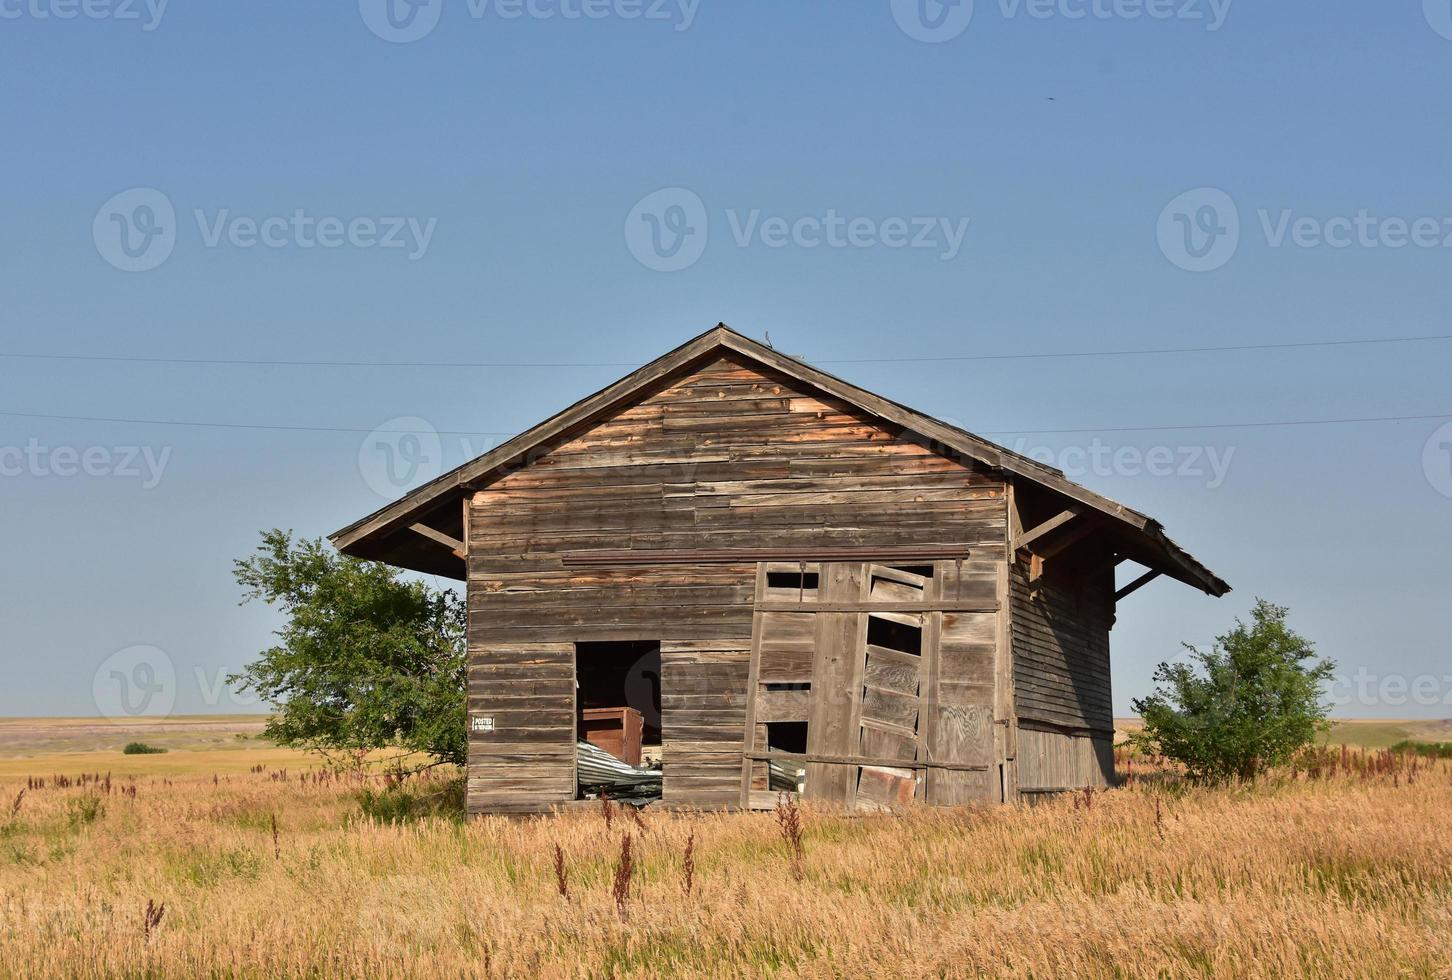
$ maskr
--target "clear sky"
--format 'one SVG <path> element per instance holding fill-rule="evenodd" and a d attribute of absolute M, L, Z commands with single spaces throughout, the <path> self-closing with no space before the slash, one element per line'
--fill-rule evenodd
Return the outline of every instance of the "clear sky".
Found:
<path fill-rule="evenodd" d="M 1125 600 L 1113 635 L 1115 706 L 1122 713 L 1183 641 L 1206 643 L 1260 596 L 1291 606 L 1292 623 L 1341 664 L 1343 716 L 1452 717 L 1448 556 L 1452 474 L 1452 341 L 1074 358 L 942 360 L 951 356 L 1221 347 L 1452 334 L 1452 0 L 1278 4 L 1197 0 L 1008 0 L 830 3 L 819 0 L 479 0 L 198 3 L 116 0 L 0 0 L 0 353 L 207 360 L 531 363 L 534 367 L 369 367 L 0 357 L 1 714 L 96 714 L 110 672 L 158 662 L 175 670 L 178 711 L 240 710 L 217 682 L 269 643 L 271 612 L 239 603 L 230 568 L 268 526 L 323 536 L 382 504 L 393 483 L 463 461 L 644 362 L 721 320 L 867 387 L 1064 466 L 1084 484 L 1149 513 L 1236 588 L 1220 601 L 1164 579 Z M 373 427 L 417 428 L 416 418 L 441 432 L 439 448 L 391 436 L 402 469 L 381 469 Z M 1410 421 L 1148 431 L 1113 429 L 1410 416 Z M 196 428 L 99 419 L 226 423 Z"/>

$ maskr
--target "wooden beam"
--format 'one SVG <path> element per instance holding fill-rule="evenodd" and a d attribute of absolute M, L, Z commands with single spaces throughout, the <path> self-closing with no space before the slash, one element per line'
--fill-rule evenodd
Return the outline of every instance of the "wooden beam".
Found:
<path fill-rule="evenodd" d="M 865 766 L 879 768 L 894 768 L 916 770 L 938 770 L 968 772 L 990 771 L 991 766 L 980 764 L 962 764 L 924 760 L 907 760 L 820 754 L 804 754 L 780 752 L 746 752 L 745 758 L 756 761 L 775 761 L 822 765 Z"/>
<path fill-rule="evenodd" d="M 456 556 L 463 559 L 467 556 L 467 549 L 465 543 L 425 524 L 417 523 L 410 525 L 411 530 L 439 544 L 449 547 Z"/>
<path fill-rule="evenodd" d="M 1123 588 L 1118 590 L 1114 596 L 1116 603 L 1127 597 L 1160 576 L 1162 571 L 1151 569 Z"/>
<path fill-rule="evenodd" d="M 1078 543 L 1099 529 L 1095 523 L 1085 521 L 1059 537 L 1049 545 L 1039 548 L 1037 554 L 1046 560 L 1052 558 Z"/>
<path fill-rule="evenodd" d="M 581 567 L 623 565 L 705 564 L 731 564 L 761 562 L 876 562 L 884 564 L 922 563 L 940 559 L 967 558 L 970 552 L 968 545 L 940 546 L 925 545 L 912 547 L 888 548 L 817 548 L 665 549 L 661 550 L 629 549 L 563 553 L 562 560 L 565 567 Z"/>
<path fill-rule="evenodd" d="M 1072 509 L 1065 511 L 1018 536 L 1013 545 L 1014 552 L 1027 547 L 1046 535 L 1056 530 L 1076 518 L 1079 512 Z"/>
<path fill-rule="evenodd" d="M 764 600 L 755 603 L 753 609 L 758 612 L 777 612 L 898 613 L 952 612 L 957 613 L 997 613 L 1000 607 L 997 602 L 975 602 L 935 601 L 905 602 L 872 601 L 852 602 L 804 602 Z"/>

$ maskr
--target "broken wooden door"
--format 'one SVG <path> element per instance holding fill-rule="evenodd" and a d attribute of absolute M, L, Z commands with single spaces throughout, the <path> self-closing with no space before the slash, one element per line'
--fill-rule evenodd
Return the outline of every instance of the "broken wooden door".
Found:
<path fill-rule="evenodd" d="M 965 584 L 962 562 L 939 562 L 907 567 L 865 562 L 815 563 L 764 563 L 759 570 L 743 778 L 744 803 L 754 794 L 784 788 L 781 770 L 798 777 L 804 797 L 866 808 L 901 806 L 914 800 L 962 802 L 991 795 L 992 739 L 996 595 Z M 941 669 L 945 617 L 949 617 L 953 674 L 945 678 Z M 964 627 L 979 633 L 989 628 L 989 643 L 961 643 Z"/>

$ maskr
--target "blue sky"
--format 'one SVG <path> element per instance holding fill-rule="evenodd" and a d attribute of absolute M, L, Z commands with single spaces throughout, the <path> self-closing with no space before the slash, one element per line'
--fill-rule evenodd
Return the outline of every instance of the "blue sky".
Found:
<path fill-rule="evenodd" d="M 1452 467 L 1450 341 L 1082 358 L 892 362 L 886 358 L 1265 345 L 1446 335 L 1452 231 L 1452 2 L 1277 4 L 979 0 L 972 8 L 901 2 L 574 0 L 437 0 L 388 20 L 382 2 L 205 4 L 0 0 L 0 196 L 0 353 L 216 360 L 531 363 L 542 367 L 402 368 L 0 358 L 1 563 L 0 714 L 96 714 L 101 681 L 138 646 L 164 651 L 180 710 L 238 710 L 216 681 L 268 644 L 272 614 L 239 602 L 230 567 L 272 525 L 324 535 L 383 503 L 365 432 L 404 417 L 446 432 L 516 433 L 720 320 L 868 387 L 1070 468 L 1082 483 L 1163 519 L 1172 535 L 1237 587 L 1221 601 L 1162 580 L 1125 601 L 1114 634 L 1116 707 L 1147 691 L 1154 664 L 1221 632 L 1259 595 L 1291 606 L 1293 623 L 1342 665 L 1342 715 L 1452 717 L 1452 609 L 1446 601 Z M 1065 430 L 1413 416 L 1419 420 L 1318 426 L 1044 433 Z M 497 437 L 445 435 L 416 478 L 487 449 Z M 238 427 L 184 427 L 24 416 L 220 422 Z M 650 220 L 686 244 L 651 257 Z"/>

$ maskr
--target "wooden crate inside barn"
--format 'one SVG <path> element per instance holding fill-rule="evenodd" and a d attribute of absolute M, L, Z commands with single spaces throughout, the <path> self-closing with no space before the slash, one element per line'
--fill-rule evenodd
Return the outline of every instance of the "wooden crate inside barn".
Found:
<path fill-rule="evenodd" d="M 640 766 L 642 758 L 643 719 L 641 712 L 629 707 L 583 709 L 580 713 L 579 737 L 631 765 Z"/>

